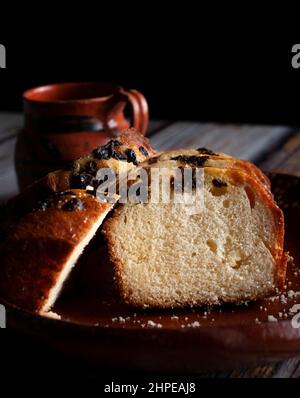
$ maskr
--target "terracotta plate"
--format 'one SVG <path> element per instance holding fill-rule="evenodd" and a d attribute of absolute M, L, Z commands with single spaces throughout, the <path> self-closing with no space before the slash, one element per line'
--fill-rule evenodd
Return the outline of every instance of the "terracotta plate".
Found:
<path fill-rule="evenodd" d="M 232 305 L 209 308 L 188 308 L 184 310 L 153 311 L 130 308 L 120 302 L 113 288 L 111 268 L 105 259 L 105 252 L 99 248 L 101 238 L 97 237 L 93 245 L 84 255 L 64 294 L 53 310 L 61 316 L 61 320 L 41 317 L 14 307 L 11 303 L 6 303 L 8 310 L 7 320 L 8 326 L 30 334 L 56 349 L 94 360 L 114 367 L 155 371 L 188 372 L 237 367 L 259 362 L 274 361 L 294 356 L 300 356 L 300 326 L 300 304 L 298 310 L 294 305 L 300 303 L 300 250 L 299 237 L 300 215 L 300 178 L 286 175 L 271 175 L 273 191 L 286 216 L 286 249 L 295 260 L 289 266 L 286 291 L 274 297 L 245 305 Z"/>

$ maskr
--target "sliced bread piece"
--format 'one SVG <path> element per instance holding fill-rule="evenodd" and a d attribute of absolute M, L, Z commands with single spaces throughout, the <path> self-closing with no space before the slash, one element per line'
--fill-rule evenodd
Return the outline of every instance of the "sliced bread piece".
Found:
<path fill-rule="evenodd" d="M 10 302 L 23 308 L 43 313 L 48 312 L 56 301 L 63 287 L 64 283 L 75 265 L 77 260 L 100 226 L 107 214 L 113 207 L 112 203 L 101 203 L 93 196 L 82 190 L 75 190 L 57 193 L 53 195 L 46 201 L 39 204 L 35 211 L 31 212 L 20 219 L 13 227 L 5 241 L 1 244 L 0 295 Z"/>
<path fill-rule="evenodd" d="M 267 296 L 284 286 L 286 267 L 286 257 L 283 252 L 284 224 L 283 214 L 261 182 L 254 176 L 242 169 L 228 168 L 204 167 L 204 207 L 198 214 L 188 213 L 185 204 L 167 203 L 128 203 L 119 206 L 105 223 L 103 229 L 121 295 L 125 302 L 140 307 L 181 307 L 191 305 L 214 304 L 252 300 Z M 178 166 L 182 166 L 182 160 L 177 161 Z"/>

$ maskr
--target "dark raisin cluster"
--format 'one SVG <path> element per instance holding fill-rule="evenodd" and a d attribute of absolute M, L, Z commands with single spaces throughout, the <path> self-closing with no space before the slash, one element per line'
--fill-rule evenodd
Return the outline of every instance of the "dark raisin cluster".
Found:
<path fill-rule="evenodd" d="M 72 180 L 71 184 L 74 189 L 87 189 L 85 188 L 89 185 L 93 185 L 93 182 L 94 178 L 92 174 L 85 172 L 83 172 L 79 174 L 75 174 L 72 176 Z"/>
<path fill-rule="evenodd" d="M 71 185 L 76 189 L 86 189 L 87 185 L 94 186 L 95 182 L 95 176 L 97 172 L 97 164 L 95 161 L 91 160 L 86 163 L 82 171 L 73 173 L 72 178 Z"/>
<path fill-rule="evenodd" d="M 116 140 L 110 140 L 106 145 L 96 148 L 93 152 L 93 154 L 96 158 L 101 159 L 106 159 L 115 158 L 122 157 L 122 153 L 121 155 L 120 153 L 115 151 L 115 148 L 123 144 L 120 141 Z M 127 160 L 125 159 L 118 159 L 120 160 Z"/>
<path fill-rule="evenodd" d="M 139 150 L 143 156 L 144 155 L 146 158 L 148 156 L 148 152 L 145 147 L 141 146 L 140 148 L 139 146 Z"/>
<path fill-rule="evenodd" d="M 97 171 L 97 163 L 95 161 L 91 160 L 86 163 L 84 167 L 84 171 L 89 174 L 95 175 Z"/>
<path fill-rule="evenodd" d="M 204 147 L 200 147 L 202 148 L 198 148 L 197 151 L 201 154 L 205 154 L 209 155 L 218 156 L 218 154 L 217 154 L 211 150 Z"/>
<path fill-rule="evenodd" d="M 191 166 L 199 167 L 203 167 L 205 163 L 209 158 L 209 156 L 205 156 L 197 157 L 199 156 L 194 156 L 178 155 L 180 156 L 173 157 L 172 160 L 176 160 L 187 164 Z"/>
<path fill-rule="evenodd" d="M 135 152 L 131 149 L 127 149 L 126 152 L 127 160 L 128 162 L 132 162 L 135 166 L 136 165 L 138 164 Z"/>
<path fill-rule="evenodd" d="M 93 153 L 96 158 L 101 159 L 108 159 L 113 158 L 117 160 L 126 161 L 134 163 L 136 165 L 138 164 L 135 152 L 131 149 L 127 149 L 125 153 L 121 153 L 121 152 L 115 150 L 115 147 L 122 145 L 119 141 L 115 140 L 113 140 L 109 142 L 104 146 L 96 148 Z M 144 152 L 145 151 L 148 152 L 142 147 Z"/>
<path fill-rule="evenodd" d="M 114 159 L 119 160 L 126 161 L 127 159 L 126 155 L 120 152 L 114 152 L 112 156 Z"/>
<path fill-rule="evenodd" d="M 227 187 L 227 183 L 218 178 L 216 178 L 212 180 L 213 185 L 218 188 Z"/>

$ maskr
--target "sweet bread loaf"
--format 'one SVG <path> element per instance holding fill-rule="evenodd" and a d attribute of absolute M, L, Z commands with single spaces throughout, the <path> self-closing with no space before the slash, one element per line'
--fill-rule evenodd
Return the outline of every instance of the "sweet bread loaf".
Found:
<path fill-rule="evenodd" d="M 105 145 L 97 148 L 89 155 L 73 162 L 66 169 L 52 172 L 40 180 L 31 185 L 17 197 L 11 200 L 7 207 L 6 223 L 2 223 L 2 234 L 5 238 L 1 245 L 0 286 L 0 294 L 11 302 L 28 309 L 43 313 L 51 309 L 63 287 L 64 283 L 85 247 L 93 237 L 107 214 L 113 207 L 115 203 L 101 202 L 95 197 L 98 182 L 96 174 L 102 167 L 108 167 L 119 173 L 135 167 L 140 162 L 144 160 L 154 152 L 148 140 L 132 128 Z"/>
<path fill-rule="evenodd" d="M 286 269 L 286 255 L 283 250 L 284 234 L 284 215 L 273 199 L 268 178 L 255 166 L 248 162 L 202 148 L 195 150 L 177 150 L 156 154 L 147 140 L 134 130 L 130 130 L 106 145 L 95 149 L 92 154 L 73 162 L 66 169 L 53 172 L 29 187 L 20 195 L 9 203 L 6 236 L 0 247 L 2 262 L 0 266 L 0 295 L 19 306 L 45 314 L 51 310 L 77 260 L 111 210 L 113 215 L 104 222 L 103 231 L 121 295 L 125 302 L 140 307 L 178 307 L 252 300 L 272 294 L 284 285 Z M 165 169 L 172 178 L 174 166 L 182 171 L 188 168 L 203 170 L 203 206 L 198 212 L 188 212 L 185 203 L 162 203 L 145 202 L 118 204 L 114 211 L 114 203 L 99 201 L 94 195 L 99 182 L 96 177 L 97 171 L 107 166 L 119 174 L 132 169 L 137 171 L 144 167 L 149 175 L 153 167 Z M 170 179 L 171 191 L 175 190 L 174 180 Z M 192 196 L 194 187 L 192 183 L 192 191 L 187 194 Z M 151 197 L 151 188 L 149 184 L 148 189 Z"/>
<path fill-rule="evenodd" d="M 122 297 L 126 303 L 140 307 L 180 307 L 191 305 L 214 304 L 252 300 L 272 294 L 284 284 L 286 268 L 286 256 L 283 251 L 284 229 L 283 213 L 275 203 L 269 189 L 268 180 L 254 166 L 226 156 L 207 154 L 204 158 L 192 150 L 162 154 L 146 163 L 152 167 L 157 166 L 165 167 L 170 158 L 179 167 L 204 168 L 204 204 L 202 210 L 195 214 L 188 213 L 184 204 L 176 203 L 128 203 L 119 205 L 104 224 L 103 229 L 111 259 L 115 269 L 116 280 Z"/>

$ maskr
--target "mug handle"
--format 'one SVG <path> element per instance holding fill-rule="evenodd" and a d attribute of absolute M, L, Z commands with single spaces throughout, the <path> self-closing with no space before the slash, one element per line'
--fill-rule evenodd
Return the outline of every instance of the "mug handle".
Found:
<path fill-rule="evenodd" d="M 147 131 L 149 118 L 148 104 L 143 94 L 136 90 L 127 90 L 124 94 L 126 95 L 128 101 L 131 106 L 132 111 L 133 115 L 133 127 L 137 129 L 141 134 L 145 135 Z"/>

